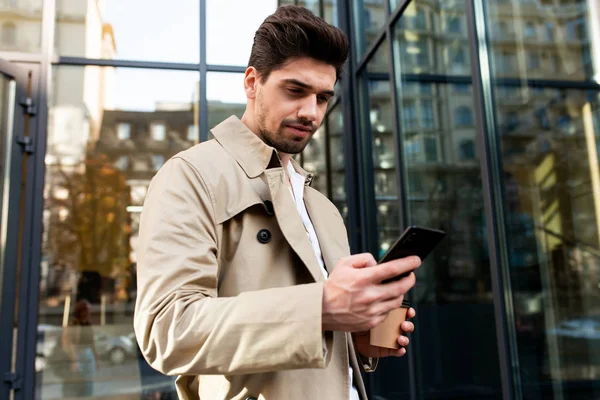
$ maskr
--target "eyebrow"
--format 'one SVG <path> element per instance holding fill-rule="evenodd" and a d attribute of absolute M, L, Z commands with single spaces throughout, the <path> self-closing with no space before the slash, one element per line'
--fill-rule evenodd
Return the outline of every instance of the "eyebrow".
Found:
<path fill-rule="evenodd" d="M 284 82 L 289 84 L 293 84 L 308 90 L 313 90 L 314 88 L 310 85 L 296 79 L 285 79 Z M 336 93 L 332 90 L 326 90 L 319 93 L 322 94 L 328 95 L 332 98 L 335 94 Z"/>

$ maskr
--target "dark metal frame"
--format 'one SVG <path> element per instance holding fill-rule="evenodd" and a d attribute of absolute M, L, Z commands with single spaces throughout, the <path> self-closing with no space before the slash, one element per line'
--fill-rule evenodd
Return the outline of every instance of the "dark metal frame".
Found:
<path fill-rule="evenodd" d="M 12 368 L 14 340 L 14 330 L 20 320 L 15 312 L 26 288 L 22 285 L 27 263 L 23 260 L 22 256 L 29 244 L 26 236 L 28 215 L 24 190 L 21 185 L 29 176 L 31 172 L 32 157 L 23 153 L 21 148 L 17 142 L 18 138 L 27 134 L 31 138 L 31 128 L 27 132 L 26 117 L 19 103 L 27 96 L 27 85 L 28 77 L 24 70 L 0 59 L 0 70 L 3 77 L 7 77 L 15 81 L 15 91 L 13 100 L 14 114 L 6 117 L 13 119 L 13 131 L 7 133 L 11 141 L 10 180 L 10 187 L 7 206 L 10 211 L 7 215 L 7 241 L 5 251 L 0 257 L 4 257 L 3 264 L 3 276 L 0 280 L 2 287 L 0 308 L 0 398 L 8 398 L 13 387 L 24 387 L 23 378 Z M 27 165 L 27 176 L 23 176 L 23 170 Z"/>

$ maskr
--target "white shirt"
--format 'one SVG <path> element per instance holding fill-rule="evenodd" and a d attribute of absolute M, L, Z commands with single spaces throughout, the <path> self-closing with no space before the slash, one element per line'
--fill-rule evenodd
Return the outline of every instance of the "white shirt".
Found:
<path fill-rule="evenodd" d="M 287 169 L 291 184 L 290 192 L 294 200 L 295 204 L 309 237 L 312 247 L 325 278 L 328 278 L 328 273 L 325 267 L 318 239 L 316 233 L 309 216 L 303 199 L 305 179 L 303 176 L 296 172 L 291 162 L 288 161 L 288 165 Z M 353 382 L 353 370 L 349 366 L 350 400 L 359 400 L 359 394 Z"/>

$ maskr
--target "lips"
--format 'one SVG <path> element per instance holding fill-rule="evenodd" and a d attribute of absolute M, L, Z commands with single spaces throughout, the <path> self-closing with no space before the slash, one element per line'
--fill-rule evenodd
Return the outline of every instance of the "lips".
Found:
<path fill-rule="evenodd" d="M 312 132 L 312 128 L 304 125 L 297 125 L 293 124 L 295 125 L 287 125 L 287 127 L 292 129 L 292 130 L 296 131 L 300 134 L 305 134 L 303 135 L 311 134 Z"/>

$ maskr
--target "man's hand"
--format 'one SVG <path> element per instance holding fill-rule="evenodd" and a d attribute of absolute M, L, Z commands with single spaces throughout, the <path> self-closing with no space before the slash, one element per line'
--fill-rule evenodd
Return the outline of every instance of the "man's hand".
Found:
<path fill-rule="evenodd" d="M 400 357 L 406 354 L 406 348 L 409 344 L 409 338 L 401 334 L 398 338 L 398 344 L 402 347 L 396 350 L 394 349 L 384 348 L 370 345 L 370 335 L 368 330 L 363 332 L 356 332 L 352 334 L 355 345 L 356 348 L 361 355 L 365 357 L 375 357 L 379 358 L 391 356 Z M 414 331 L 414 324 L 406 319 L 401 325 L 401 329 L 403 333 L 410 333 Z M 416 312 L 412 307 L 407 312 L 407 319 L 415 318 Z"/>
<path fill-rule="evenodd" d="M 415 276 L 412 272 L 405 278 L 385 284 L 380 283 L 385 280 L 413 270 L 420 266 L 421 260 L 415 256 L 395 260 L 378 265 L 372 255 L 368 253 L 364 253 L 343 258 L 339 261 L 324 286 L 322 312 L 322 329 L 332 331 L 358 332 L 367 331 L 380 324 L 391 310 L 401 306 L 403 295 L 415 285 Z"/>

